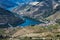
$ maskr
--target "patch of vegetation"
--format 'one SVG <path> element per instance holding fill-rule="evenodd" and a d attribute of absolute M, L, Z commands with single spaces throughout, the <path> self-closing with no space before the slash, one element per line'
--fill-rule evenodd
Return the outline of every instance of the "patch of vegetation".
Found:
<path fill-rule="evenodd" d="M 0 30 L 0 35 L 5 34 L 5 30 L 1 29 Z"/>

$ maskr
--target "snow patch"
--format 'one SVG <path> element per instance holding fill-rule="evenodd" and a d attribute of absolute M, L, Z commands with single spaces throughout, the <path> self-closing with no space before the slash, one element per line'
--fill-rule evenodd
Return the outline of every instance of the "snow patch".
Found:
<path fill-rule="evenodd" d="M 54 7 L 55 10 L 56 8 L 59 4 L 55 4 Z"/>
<path fill-rule="evenodd" d="M 28 4 L 32 5 L 36 5 L 40 2 L 31 2 Z"/>

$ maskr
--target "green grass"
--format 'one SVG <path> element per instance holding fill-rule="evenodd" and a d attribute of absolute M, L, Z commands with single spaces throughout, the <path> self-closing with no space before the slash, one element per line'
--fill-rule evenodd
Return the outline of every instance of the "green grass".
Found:
<path fill-rule="evenodd" d="M 5 34 L 5 31 L 2 29 L 0 29 L 0 35 L 3 34 Z"/>

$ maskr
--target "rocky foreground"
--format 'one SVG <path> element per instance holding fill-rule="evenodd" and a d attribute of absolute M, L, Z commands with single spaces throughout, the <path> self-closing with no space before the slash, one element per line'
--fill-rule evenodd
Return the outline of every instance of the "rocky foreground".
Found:
<path fill-rule="evenodd" d="M 7 29 L 0 29 L 0 33 L 1 35 L 0 36 L 2 36 L 2 39 L 4 39 L 4 40 L 6 39 L 6 40 L 60 40 L 60 25 L 59 24 L 55 24 L 55 25 L 49 25 L 49 26 L 46 26 L 44 27 L 44 26 L 29 26 L 30 27 L 20 28 L 20 27 L 16 27 L 16 28 L 7 28 Z M 1 30 L 3 30 L 1 31 Z M 1 37 L 0 38 L 1 38 Z"/>

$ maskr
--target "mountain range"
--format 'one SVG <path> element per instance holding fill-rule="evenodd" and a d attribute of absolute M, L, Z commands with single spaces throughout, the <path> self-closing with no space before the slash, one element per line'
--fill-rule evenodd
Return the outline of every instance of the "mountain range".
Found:
<path fill-rule="evenodd" d="M 56 13 L 57 14 L 56 12 L 60 10 L 60 0 L 9 0 L 5 1 L 7 0 L 4 0 L 0 1 L 0 7 L 7 9 L 9 9 L 11 11 L 16 13 L 21 16 L 25 16 L 33 19 L 40 20 L 38 21 L 44 20 L 50 16 Z"/>
<path fill-rule="evenodd" d="M 27 16 L 27 17 L 35 19 L 41 21 L 42 20 L 46 20 L 44 19 L 54 14 L 58 11 L 60 10 L 60 0 L 34 0 L 29 2 L 27 3 L 29 4 L 20 5 L 12 10 L 14 12 L 22 16 Z"/>

